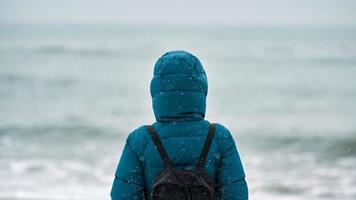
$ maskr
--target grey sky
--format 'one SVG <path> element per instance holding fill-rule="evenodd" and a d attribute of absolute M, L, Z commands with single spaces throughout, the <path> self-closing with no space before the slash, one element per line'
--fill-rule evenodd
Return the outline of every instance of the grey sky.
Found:
<path fill-rule="evenodd" d="M 128 0 L 124 1 L 120 0 L 24 0 L 0 0 L 0 22 L 7 23 L 20 22 L 43 23 L 41 22 L 50 23 L 64 22 L 75 23 L 120 23 L 129 24 L 133 23 L 140 24 L 230 24 L 240 25 L 253 24 L 273 25 L 278 24 L 305 25 L 356 25 L 356 0 L 350 0 L 248 0 L 244 1 L 238 0 L 182 0 L 178 1 L 162 0 Z"/>

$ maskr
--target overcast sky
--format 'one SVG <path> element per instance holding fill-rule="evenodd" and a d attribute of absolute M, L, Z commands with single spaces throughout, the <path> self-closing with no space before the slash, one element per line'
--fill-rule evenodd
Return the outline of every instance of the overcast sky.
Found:
<path fill-rule="evenodd" d="M 42 0 L 0 0 L 0 22 L 5 23 L 23 22 L 38 23 L 103 23 L 144 24 L 222 24 L 245 25 L 255 24 L 268 25 L 278 25 L 282 24 L 293 25 L 356 25 L 356 0 L 244 0 L 174 0 L 125 0 Z"/>

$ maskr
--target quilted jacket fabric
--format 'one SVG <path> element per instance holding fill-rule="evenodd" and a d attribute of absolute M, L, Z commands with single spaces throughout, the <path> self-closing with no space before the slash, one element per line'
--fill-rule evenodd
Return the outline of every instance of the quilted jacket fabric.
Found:
<path fill-rule="evenodd" d="M 206 98 L 208 90 L 207 79 L 205 72 L 201 63 L 194 55 L 184 51 L 172 51 L 163 55 L 156 63 L 154 69 L 154 76 L 151 82 L 151 88 L 152 103 L 156 121 L 153 125 L 159 136 L 175 168 L 182 169 L 189 169 L 194 170 L 196 166 L 204 143 L 206 138 L 209 126 L 209 121 L 205 120 Z M 154 178 L 160 171 L 164 169 L 164 164 L 149 134 L 143 125 L 129 134 L 116 171 L 111 193 L 112 200 L 134 200 L 151 199 L 151 191 Z M 248 199 L 248 190 L 245 175 L 238 151 L 230 131 L 221 124 L 217 124 L 215 135 L 209 151 L 205 168 L 207 172 L 216 182 L 219 199 L 234 200 L 243 200 Z"/>

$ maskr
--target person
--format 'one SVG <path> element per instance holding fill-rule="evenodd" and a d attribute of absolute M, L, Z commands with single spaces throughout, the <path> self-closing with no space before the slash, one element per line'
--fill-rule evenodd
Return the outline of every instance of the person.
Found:
<path fill-rule="evenodd" d="M 154 67 L 154 74 L 150 86 L 150 91 L 152 99 L 152 104 L 156 121 L 152 126 L 156 131 L 174 167 L 178 169 L 191 170 L 195 169 L 209 129 L 210 122 L 205 119 L 208 84 L 206 74 L 200 61 L 191 53 L 184 51 L 171 51 L 166 53 L 158 59 Z M 111 192 L 111 200 L 132 200 L 151 199 L 152 186 L 155 178 L 164 168 L 164 164 L 146 126 L 141 126 L 129 134 L 116 170 Z M 204 168 L 206 172 L 215 182 L 218 199 L 229 200 L 243 200 L 248 199 L 248 188 L 242 163 L 233 138 L 229 130 L 222 125 L 217 123 L 215 133 L 209 150 Z"/>

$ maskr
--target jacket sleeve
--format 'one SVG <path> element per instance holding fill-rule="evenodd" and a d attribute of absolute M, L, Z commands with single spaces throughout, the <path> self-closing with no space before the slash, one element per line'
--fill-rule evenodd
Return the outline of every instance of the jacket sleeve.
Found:
<path fill-rule="evenodd" d="M 241 160 L 236 146 L 233 138 L 228 129 L 221 126 L 217 127 L 218 137 L 218 143 L 220 155 L 220 160 L 218 166 L 216 181 L 217 185 L 217 190 L 219 199 L 224 200 L 248 200 L 248 190 L 247 183 L 245 179 L 245 175 Z"/>
<path fill-rule="evenodd" d="M 127 140 L 124 148 L 117 168 L 115 174 L 115 178 L 112 186 L 111 195 L 111 200 L 140 200 L 144 199 L 144 185 L 143 172 L 141 164 L 138 157 L 135 153 L 131 147 L 130 142 L 130 135 Z"/>

